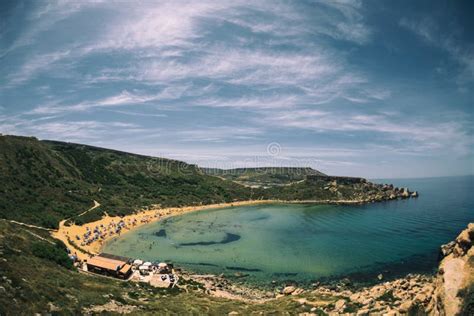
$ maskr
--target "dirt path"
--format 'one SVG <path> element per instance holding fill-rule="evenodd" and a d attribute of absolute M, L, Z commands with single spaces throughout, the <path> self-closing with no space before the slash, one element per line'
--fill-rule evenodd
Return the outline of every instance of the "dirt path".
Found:
<path fill-rule="evenodd" d="M 94 206 L 87 210 L 83 212 L 76 216 L 78 217 L 84 215 L 100 206 L 101 204 L 95 200 L 93 200 L 94 204 Z"/>
<path fill-rule="evenodd" d="M 34 228 L 47 231 L 56 231 L 53 229 L 47 228 L 34 225 L 24 223 L 13 220 L 9 220 L 3 219 L 2 220 L 19 225 L 31 228 Z"/>
<path fill-rule="evenodd" d="M 50 243 L 51 245 L 55 245 L 55 243 L 41 236 L 26 229 L 23 229 L 23 230 L 36 238 L 37 238 L 43 241 Z"/>

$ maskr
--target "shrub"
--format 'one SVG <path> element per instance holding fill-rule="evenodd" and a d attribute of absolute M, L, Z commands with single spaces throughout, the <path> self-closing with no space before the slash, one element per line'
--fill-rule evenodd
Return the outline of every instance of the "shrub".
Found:
<path fill-rule="evenodd" d="M 56 243 L 54 246 L 46 242 L 35 242 L 32 246 L 32 253 L 37 257 L 49 260 L 69 269 L 71 269 L 73 266 L 72 260 L 68 257 L 65 246 L 62 244 Z"/>

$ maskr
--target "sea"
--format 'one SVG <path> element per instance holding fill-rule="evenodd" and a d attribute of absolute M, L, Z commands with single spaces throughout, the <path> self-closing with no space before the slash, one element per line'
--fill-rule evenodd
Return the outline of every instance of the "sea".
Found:
<path fill-rule="evenodd" d="M 265 286 L 276 283 L 292 281 L 302 284 L 346 278 L 363 282 L 382 277 L 386 279 L 395 278 L 411 273 L 433 273 L 438 265 L 440 246 L 454 239 L 470 222 L 474 222 L 474 176 L 412 179 L 381 179 L 372 181 L 379 183 L 388 183 L 418 191 L 419 198 L 355 205 L 274 204 L 223 208 L 193 212 L 145 225 L 108 242 L 104 248 L 104 252 L 151 261 L 173 262 L 175 266 L 201 274 L 221 274 L 248 284 Z"/>

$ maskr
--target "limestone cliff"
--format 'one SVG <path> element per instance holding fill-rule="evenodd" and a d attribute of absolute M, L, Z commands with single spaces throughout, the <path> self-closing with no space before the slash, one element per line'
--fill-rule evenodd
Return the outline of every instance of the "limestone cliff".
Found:
<path fill-rule="evenodd" d="M 474 278 L 474 247 L 472 247 L 474 242 L 474 223 L 470 223 L 467 229 L 463 230 L 455 240 L 441 247 L 441 252 L 444 257 L 440 263 L 437 277 L 435 283 L 435 291 L 426 311 L 431 315 L 449 316 L 454 315 L 468 315 L 474 312 L 473 292 Z"/>

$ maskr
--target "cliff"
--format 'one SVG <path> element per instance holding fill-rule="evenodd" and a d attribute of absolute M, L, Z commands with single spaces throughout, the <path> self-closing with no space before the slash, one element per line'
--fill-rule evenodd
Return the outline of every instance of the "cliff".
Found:
<path fill-rule="evenodd" d="M 445 315 L 449 316 L 454 315 L 474 315 L 474 247 L 472 247 L 474 242 L 474 223 L 470 223 L 467 229 L 463 230 L 455 240 L 441 247 L 441 254 L 443 258 L 439 266 L 438 274 L 435 281 L 435 290 L 431 300 L 426 311 L 431 315 L 437 316 L 441 316 Z"/>

